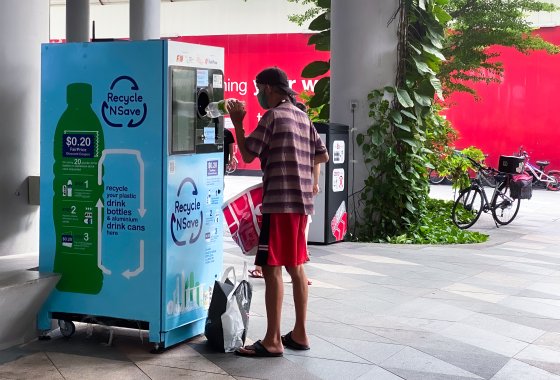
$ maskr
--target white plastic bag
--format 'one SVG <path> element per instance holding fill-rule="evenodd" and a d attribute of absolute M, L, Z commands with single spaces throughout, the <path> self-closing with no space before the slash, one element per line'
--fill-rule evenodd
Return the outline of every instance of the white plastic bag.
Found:
<path fill-rule="evenodd" d="M 227 297 L 227 302 L 226 309 L 221 318 L 223 332 L 224 352 L 232 352 L 243 346 L 245 339 L 248 326 L 248 315 L 252 293 L 251 285 L 248 281 L 247 274 L 247 262 L 244 262 L 243 279 L 239 282 L 235 279 L 236 283 L 234 288 Z"/>
<path fill-rule="evenodd" d="M 228 298 L 227 302 L 226 311 L 222 314 L 221 319 L 223 331 L 224 349 L 225 352 L 232 352 L 243 346 L 243 341 L 242 339 L 244 331 L 244 326 L 240 310 L 234 293 L 232 292 Z"/>
<path fill-rule="evenodd" d="M 247 333 L 249 312 L 252 295 L 252 288 L 247 278 L 247 264 L 245 261 L 243 279 L 238 283 L 234 267 L 229 267 L 225 270 L 221 281 L 216 280 L 215 283 L 205 328 L 205 334 L 210 345 L 214 348 L 222 352 L 231 352 L 243 346 Z M 233 283 L 229 277 L 230 273 L 233 273 Z"/>

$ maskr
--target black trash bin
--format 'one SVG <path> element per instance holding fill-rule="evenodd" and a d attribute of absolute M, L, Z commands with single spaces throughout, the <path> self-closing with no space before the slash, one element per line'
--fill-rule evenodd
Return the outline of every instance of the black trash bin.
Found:
<path fill-rule="evenodd" d="M 329 152 L 330 158 L 329 162 L 321 165 L 321 174 L 319 180 L 320 191 L 315 200 L 315 213 L 312 217 L 312 222 L 309 227 L 308 243 L 328 244 L 344 240 L 348 227 L 348 168 L 349 126 L 335 123 L 315 123 L 316 128 L 322 140 L 325 144 Z"/>

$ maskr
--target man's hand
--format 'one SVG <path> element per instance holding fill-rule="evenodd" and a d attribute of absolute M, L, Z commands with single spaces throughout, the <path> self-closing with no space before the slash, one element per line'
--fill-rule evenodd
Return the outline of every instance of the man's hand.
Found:
<path fill-rule="evenodd" d="M 237 144 L 242 158 L 244 162 L 249 163 L 254 160 L 255 156 L 248 152 L 245 146 L 245 133 L 243 124 L 243 120 L 246 114 L 245 106 L 244 102 L 234 99 L 232 99 L 227 101 L 226 107 L 233 125 L 234 125 Z"/>
<path fill-rule="evenodd" d="M 318 184 L 314 184 L 313 187 L 313 195 L 315 196 L 319 193 L 320 189 L 319 185 Z"/>
<path fill-rule="evenodd" d="M 234 126 L 237 128 L 240 126 L 242 127 L 243 120 L 246 114 L 245 106 L 244 102 L 234 99 L 228 100 L 226 106 L 231 120 Z"/>

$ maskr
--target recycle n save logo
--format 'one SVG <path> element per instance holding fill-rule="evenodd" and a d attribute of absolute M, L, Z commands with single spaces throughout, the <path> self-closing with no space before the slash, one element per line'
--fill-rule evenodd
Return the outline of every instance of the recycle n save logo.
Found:
<path fill-rule="evenodd" d="M 145 120 L 147 115 L 148 109 L 137 83 L 131 76 L 118 76 L 112 83 L 104 101 L 103 100 L 101 114 L 106 124 L 112 127 L 121 127 L 126 126 L 130 128 L 135 128 L 141 125 Z"/>
<path fill-rule="evenodd" d="M 195 243 L 201 235 L 203 222 L 203 212 L 200 201 L 198 197 L 198 190 L 196 184 L 192 178 L 186 176 L 182 181 L 177 191 L 177 198 L 174 203 L 170 221 L 170 231 L 172 239 L 177 246 L 185 246 L 188 238 L 189 245 Z M 192 192 L 187 190 L 182 189 L 189 188 L 192 186 Z M 189 183 L 191 186 L 184 186 Z M 187 235 L 190 231 L 190 236 Z M 183 196 L 181 195 L 183 190 Z"/>

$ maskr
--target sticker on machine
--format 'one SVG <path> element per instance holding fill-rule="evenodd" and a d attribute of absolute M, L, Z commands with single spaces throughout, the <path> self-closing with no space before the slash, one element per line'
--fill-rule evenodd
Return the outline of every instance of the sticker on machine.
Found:
<path fill-rule="evenodd" d="M 203 69 L 199 69 L 196 71 L 197 75 L 197 87 L 206 87 L 209 85 L 208 74 L 208 70 Z"/>
<path fill-rule="evenodd" d="M 213 74 L 213 88 L 223 88 L 223 76 L 220 74 Z"/>
<path fill-rule="evenodd" d="M 333 170 L 332 175 L 332 191 L 335 192 L 340 192 L 344 190 L 345 180 L 345 172 L 343 168 L 338 168 Z"/>
<path fill-rule="evenodd" d="M 345 203 L 343 200 L 331 221 L 331 231 L 336 240 L 337 241 L 341 241 L 345 237 L 347 230 L 347 213 Z"/>
<path fill-rule="evenodd" d="M 345 141 L 343 140 L 335 140 L 333 143 L 333 150 L 332 148 L 333 156 L 333 163 L 336 164 L 340 164 L 344 163 L 345 159 Z"/>

